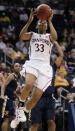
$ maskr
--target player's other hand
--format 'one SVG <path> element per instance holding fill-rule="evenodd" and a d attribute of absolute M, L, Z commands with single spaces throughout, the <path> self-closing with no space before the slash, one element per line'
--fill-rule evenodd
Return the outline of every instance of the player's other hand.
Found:
<path fill-rule="evenodd" d="M 33 8 L 31 8 L 30 16 L 29 21 L 32 22 L 34 18 L 35 14 L 36 16 L 36 11 L 33 11 Z"/>
<path fill-rule="evenodd" d="M 49 18 L 48 19 L 49 22 L 52 21 L 53 15 L 53 11 L 51 11 L 51 14 Z"/>

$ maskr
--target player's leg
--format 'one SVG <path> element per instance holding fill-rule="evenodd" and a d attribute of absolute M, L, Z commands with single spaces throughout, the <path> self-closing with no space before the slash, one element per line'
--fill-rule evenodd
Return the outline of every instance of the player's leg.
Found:
<path fill-rule="evenodd" d="M 9 123 L 9 119 L 7 118 L 5 118 L 3 122 L 1 127 L 2 131 L 8 131 Z"/>
<path fill-rule="evenodd" d="M 8 131 L 11 131 L 11 126 L 10 125 L 11 121 L 15 118 L 13 117 L 15 116 L 9 118 L 9 120 Z"/>
<path fill-rule="evenodd" d="M 32 88 L 34 84 L 36 79 L 35 75 L 29 74 L 30 73 L 26 74 L 25 86 L 23 90 L 22 91 L 21 98 L 20 96 L 21 102 L 20 100 L 19 106 L 23 106 L 25 100 L 29 94 L 29 93 Z M 16 115 L 15 119 L 11 122 L 11 128 L 16 128 L 19 123 L 22 122 L 26 121 L 26 117 L 23 110 L 21 110 L 18 108 L 16 108 Z"/>
<path fill-rule="evenodd" d="M 49 120 L 47 121 L 48 125 L 48 131 L 55 131 L 56 127 L 54 120 Z"/>
<path fill-rule="evenodd" d="M 55 109 L 56 111 L 55 104 L 55 99 L 51 96 L 48 98 L 47 99 L 48 102 L 46 102 L 50 104 L 47 105 L 46 111 L 46 115 L 48 126 L 48 130 L 51 131 L 55 131 L 56 127 L 55 122 Z"/>
<path fill-rule="evenodd" d="M 22 111 L 23 113 L 23 109 L 26 113 L 28 112 L 34 107 L 39 100 L 43 93 L 47 88 L 51 82 L 51 78 L 48 77 L 41 74 L 39 74 L 39 78 L 38 76 L 37 81 L 35 75 L 27 74 L 26 81 L 27 81 L 26 84 L 27 82 L 26 86 L 27 84 L 26 90 L 25 88 L 22 92 L 21 98 L 22 102 L 20 100 L 20 105 L 22 105 L 24 98 L 25 100 L 26 98 L 29 93 L 35 82 L 36 80 L 36 87 L 37 87 L 39 88 L 35 88 L 35 89 L 32 94 L 31 98 L 30 98 L 25 106 L 25 108 L 23 107 L 22 109 L 22 106 L 18 109 L 18 113 L 16 115 L 16 120 L 15 118 L 16 122 L 15 122 L 14 120 L 11 125 L 11 128 L 12 126 L 12 128 L 17 126 L 18 122 L 21 121 L 22 123 L 24 119 L 26 121 L 25 117 L 23 120 L 23 116 L 25 116 L 22 114 L 25 114 L 20 112 Z M 13 122 L 16 123 L 17 121 L 17 124 L 14 126 L 13 127 L 12 125 L 14 125 Z M 18 117 L 18 121 L 17 119 Z M 28 83 L 29 82 L 31 83 Z"/>
<path fill-rule="evenodd" d="M 27 97 L 29 94 L 29 93 L 31 90 L 34 84 L 36 79 L 35 75 L 34 75 L 27 73 L 26 76 L 25 82 L 25 86 L 23 90 L 22 91 L 21 97 L 20 98 L 19 107 L 23 107 L 24 106 L 24 102 Z M 11 122 L 11 128 L 16 128 L 19 123 L 21 122 L 25 122 L 27 119 L 24 113 L 24 110 L 19 108 L 16 108 L 16 115 L 15 119 Z"/>
<path fill-rule="evenodd" d="M 38 102 L 32 109 L 30 113 L 31 115 L 30 119 L 31 121 L 31 126 L 29 131 L 38 131 L 38 129 L 41 122 L 42 124 L 42 111 L 43 105 L 43 101 L 42 96 L 41 98 Z"/>
<path fill-rule="evenodd" d="M 38 131 L 39 125 L 39 123 L 36 123 L 32 124 L 30 129 L 28 130 L 31 131 Z"/>
<path fill-rule="evenodd" d="M 35 88 L 32 93 L 31 98 L 27 101 L 26 106 L 25 106 L 27 111 L 31 110 L 32 108 L 33 107 L 34 107 L 40 98 L 42 96 L 43 92 L 41 89 L 37 88 Z"/>
<path fill-rule="evenodd" d="M 29 93 L 31 90 L 35 82 L 36 78 L 36 76 L 32 74 L 27 73 L 26 75 L 25 82 L 25 86 L 23 90 L 22 91 L 20 99 L 23 101 L 25 101 L 25 100 L 29 94 Z"/>
<path fill-rule="evenodd" d="M 7 115 L 5 116 L 8 117 L 4 119 L 2 127 L 3 129 L 3 131 L 5 131 L 4 128 L 8 130 L 6 131 L 11 131 L 11 129 L 10 125 L 11 121 L 15 118 L 15 107 L 13 106 L 15 106 L 13 101 L 10 99 L 7 100 L 6 111 Z"/>
<path fill-rule="evenodd" d="M 2 131 L 10 131 L 10 126 L 9 113 L 10 115 L 13 111 L 14 113 L 13 105 L 12 101 L 10 99 L 0 99 L 1 100 L 3 100 L 3 105 L 1 102 L 2 108 L 3 110 L 2 111 L 4 110 L 4 115 L 2 125 L 1 127 Z M 10 111 L 11 108 L 11 113 Z M 4 101 L 6 100 L 6 102 Z M 7 98 L 7 97 L 6 96 L 6 98 Z M 5 111 L 4 109 L 5 108 Z M 13 114 L 12 115 L 13 117 Z"/>
<path fill-rule="evenodd" d="M 31 97 L 28 101 L 25 107 L 26 111 L 29 111 L 34 107 L 41 97 L 43 93 L 48 87 L 51 81 L 51 79 L 41 74 L 39 74 L 39 77 L 37 79 L 35 84 L 37 85 L 35 85 L 36 87 L 33 91 Z"/>

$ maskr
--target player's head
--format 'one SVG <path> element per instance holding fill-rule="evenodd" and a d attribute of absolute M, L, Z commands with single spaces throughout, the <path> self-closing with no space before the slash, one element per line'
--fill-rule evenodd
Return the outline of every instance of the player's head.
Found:
<path fill-rule="evenodd" d="M 38 29 L 38 33 L 46 33 L 47 27 L 47 21 L 43 21 L 39 20 L 38 21 L 36 28 Z"/>
<path fill-rule="evenodd" d="M 19 73 L 21 69 L 21 67 L 19 63 L 15 63 L 14 66 L 14 71 L 15 73 Z"/>
<path fill-rule="evenodd" d="M 73 97 L 72 98 L 72 93 L 71 92 L 67 92 L 67 99 L 68 101 L 72 99 Z"/>

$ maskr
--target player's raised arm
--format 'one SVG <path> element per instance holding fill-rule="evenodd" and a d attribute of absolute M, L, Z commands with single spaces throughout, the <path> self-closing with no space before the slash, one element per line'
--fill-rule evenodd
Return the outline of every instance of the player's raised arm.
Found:
<path fill-rule="evenodd" d="M 35 11 L 34 13 L 33 9 L 31 9 L 30 17 L 27 23 L 22 29 L 20 33 L 20 36 L 19 36 L 21 40 L 29 40 L 31 38 L 32 32 L 27 33 L 28 29 L 28 28 L 33 20 L 34 19 Z"/>
<path fill-rule="evenodd" d="M 14 79 L 14 74 L 12 73 L 13 74 L 9 75 L 2 85 L 1 90 L 1 97 L 4 97 L 4 94 L 6 86 Z"/>
<path fill-rule="evenodd" d="M 56 40 L 57 40 L 57 33 L 52 23 L 53 14 L 53 10 L 52 13 L 48 20 L 50 31 L 50 33 L 53 39 Z"/>
<path fill-rule="evenodd" d="M 63 59 L 63 53 L 60 46 L 56 40 L 54 43 L 54 44 L 57 50 L 59 55 L 55 62 L 57 66 L 58 67 L 59 67 Z"/>

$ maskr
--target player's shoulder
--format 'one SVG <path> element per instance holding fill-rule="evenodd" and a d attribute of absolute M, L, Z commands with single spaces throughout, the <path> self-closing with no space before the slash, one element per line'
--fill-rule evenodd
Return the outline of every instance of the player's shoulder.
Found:
<path fill-rule="evenodd" d="M 46 33 L 45 36 L 45 37 L 50 39 L 50 33 Z"/>
<path fill-rule="evenodd" d="M 28 32 L 25 34 L 30 35 L 34 34 L 32 33 L 34 32 Z"/>
<path fill-rule="evenodd" d="M 46 33 L 47 36 L 50 36 L 50 33 Z"/>
<path fill-rule="evenodd" d="M 32 32 L 32 35 L 38 35 L 38 33 L 34 32 Z"/>
<path fill-rule="evenodd" d="M 38 33 L 34 32 L 32 32 L 31 38 L 34 38 L 38 36 Z"/>

